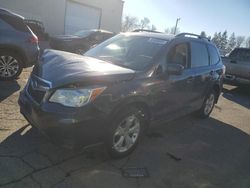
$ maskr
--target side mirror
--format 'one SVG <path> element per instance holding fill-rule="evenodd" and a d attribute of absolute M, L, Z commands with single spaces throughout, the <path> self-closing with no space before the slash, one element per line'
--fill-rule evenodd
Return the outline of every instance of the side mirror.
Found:
<path fill-rule="evenodd" d="M 175 75 L 181 75 L 184 69 L 184 66 L 179 64 L 168 64 L 167 69 L 168 74 Z"/>

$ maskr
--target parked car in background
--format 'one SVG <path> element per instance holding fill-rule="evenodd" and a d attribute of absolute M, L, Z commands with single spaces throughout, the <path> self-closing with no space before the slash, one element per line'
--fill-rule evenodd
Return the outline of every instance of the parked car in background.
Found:
<path fill-rule="evenodd" d="M 98 45 L 85 53 L 85 56 L 54 50 L 46 50 L 39 62 L 34 68 L 25 89 L 20 93 L 19 102 L 21 112 L 30 123 L 45 133 L 54 141 L 68 147 L 103 141 L 112 157 L 124 157 L 134 150 L 144 132 L 150 124 L 163 121 L 169 121 L 195 111 L 202 119 L 209 116 L 220 95 L 224 70 L 224 66 L 219 55 L 217 48 L 205 38 L 198 35 L 184 33 L 174 36 L 157 33 L 141 32 L 132 32 L 118 35 Z"/>
<path fill-rule="evenodd" d="M 82 30 L 70 35 L 61 35 L 53 37 L 50 40 L 50 45 L 53 49 L 66 51 L 79 54 L 82 54 L 88 50 L 93 46 L 102 42 L 116 35 L 112 32 L 107 31 L 103 30 Z"/>
<path fill-rule="evenodd" d="M 32 31 L 25 23 L 23 17 L 12 12 L 4 9 L 0 9 L 0 80 L 12 80 L 17 78 L 21 73 L 23 68 L 32 66 L 38 60 L 39 52 L 38 39 L 36 35 Z"/>
<path fill-rule="evenodd" d="M 224 78 L 225 82 L 235 85 L 244 84 L 250 85 L 250 48 L 236 48 L 226 57 L 222 57 L 222 60 L 224 64 L 226 67 L 226 73 Z"/>
<path fill-rule="evenodd" d="M 25 19 L 25 22 L 36 35 L 38 37 L 39 41 L 47 41 L 49 40 L 49 36 L 48 33 L 45 32 L 45 28 L 42 22 L 35 20 Z"/>

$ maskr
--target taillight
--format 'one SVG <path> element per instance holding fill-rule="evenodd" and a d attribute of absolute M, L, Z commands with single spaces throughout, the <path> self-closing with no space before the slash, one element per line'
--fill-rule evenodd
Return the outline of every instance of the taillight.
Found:
<path fill-rule="evenodd" d="M 28 29 L 32 35 L 28 40 L 28 42 L 32 43 L 33 44 L 38 44 L 38 40 L 39 42 L 38 38 L 29 27 L 28 25 L 27 27 Z"/>
<path fill-rule="evenodd" d="M 33 44 L 37 44 L 38 42 L 38 37 L 36 35 L 32 35 L 29 39 L 29 42 Z"/>

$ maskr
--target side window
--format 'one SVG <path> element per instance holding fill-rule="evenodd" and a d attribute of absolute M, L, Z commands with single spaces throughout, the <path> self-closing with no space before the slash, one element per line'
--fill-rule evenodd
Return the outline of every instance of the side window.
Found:
<path fill-rule="evenodd" d="M 239 50 L 239 60 L 246 61 L 250 61 L 250 50 L 246 49 L 242 50 Z"/>
<path fill-rule="evenodd" d="M 15 29 L 19 31 L 25 32 L 29 32 L 29 30 L 27 26 L 22 19 L 16 18 L 11 16 L 3 15 L 1 17 L 2 21 L 3 20 Z"/>
<path fill-rule="evenodd" d="M 0 27 L 1 25 L 0 30 L 3 30 L 11 28 L 10 27 L 7 23 L 6 25 L 6 21 L 5 23 L 0 17 Z"/>
<path fill-rule="evenodd" d="M 169 64 L 173 63 L 177 64 L 181 64 L 182 65 L 186 68 L 188 67 L 188 44 L 186 43 L 182 43 L 184 44 L 179 44 L 175 46 L 171 49 L 170 50 L 167 57 L 167 61 Z"/>
<path fill-rule="evenodd" d="M 238 56 L 239 51 L 240 50 L 236 49 L 232 51 L 229 56 L 231 58 L 237 58 Z"/>
<path fill-rule="evenodd" d="M 209 64 L 209 60 L 208 51 L 206 45 L 202 43 L 196 42 L 192 42 L 191 45 L 191 66 L 192 68 L 197 67 L 208 66 Z"/>
<path fill-rule="evenodd" d="M 210 45 L 208 45 L 209 52 L 210 56 L 210 63 L 213 64 L 217 64 L 220 60 L 220 58 L 217 50 L 214 46 Z"/>

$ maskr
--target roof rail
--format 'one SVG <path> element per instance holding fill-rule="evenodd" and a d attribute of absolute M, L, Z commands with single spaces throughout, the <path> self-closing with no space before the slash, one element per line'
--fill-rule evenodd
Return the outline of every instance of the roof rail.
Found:
<path fill-rule="evenodd" d="M 162 33 L 162 32 L 151 30 L 141 29 L 137 29 L 132 31 L 133 32 L 145 32 L 158 33 Z"/>
<path fill-rule="evenodd" d="M 210 39 L 206 37 L 199 35 L 191 33 L 179 33 L 181 34 L 177 34 L 176 37 L 181 37 L 190 36 L 194 36 L 200 39 L 205 39 L 210 42 Z"/>

